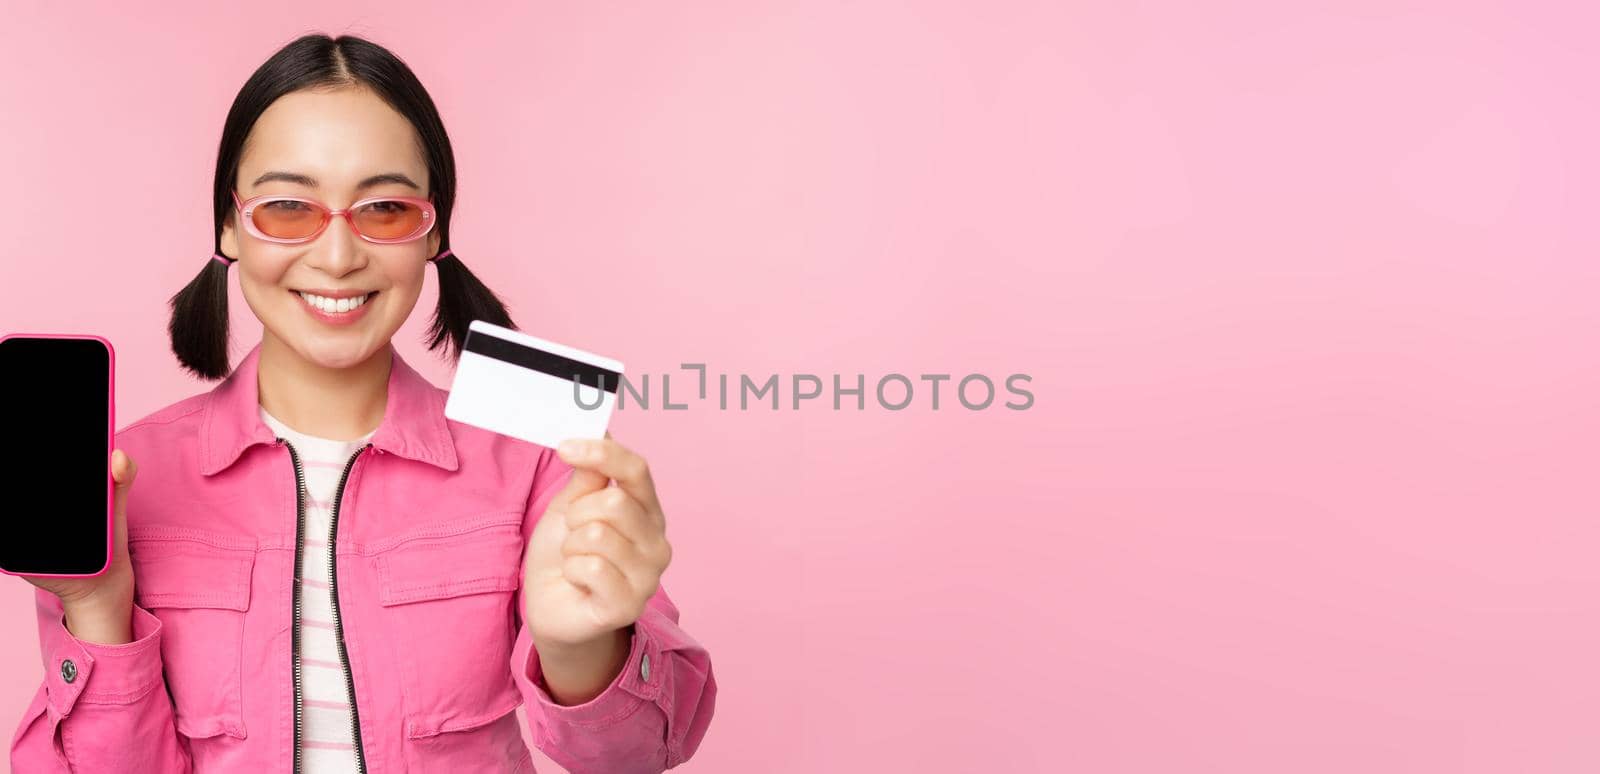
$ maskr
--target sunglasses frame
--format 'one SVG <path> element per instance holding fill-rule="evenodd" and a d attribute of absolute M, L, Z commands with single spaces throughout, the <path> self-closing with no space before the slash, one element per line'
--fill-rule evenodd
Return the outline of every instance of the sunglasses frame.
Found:
<path fill-rule="evenodd" d="M 315 199 L 293 195 L 265 194 L 242 201 L 236 190 L 232 195 L 245 231 L 255 238 L 278 244 L 300 244 L 312 241 L 321 235 L 336 216 L 345 218 L 353 233 L 363 240 L 375 244 L 397 244 L 411 242 L 424 237 L 431 232 L 437 219 L 435 208 L 431 200 L 425 198 L 402 196 L 376 196 L 358 200 L 345 209 L 334 209 Z M 351 213 L 365 205 L 380 201 L 401 201 L 419 206 L 423 214 L 421 224 L 415 232 L 404 237 L 392 239 L 382 239 L 370 237 L 361 232 Z M 253 221 L 252 211 L 263 204 L 274 201 L 295 201 L 312 205 L 320 209 L 324 214 L 321 225 L 311 234 L 300 238 L 283 238 L 270 236 L 261 231 Z"/>

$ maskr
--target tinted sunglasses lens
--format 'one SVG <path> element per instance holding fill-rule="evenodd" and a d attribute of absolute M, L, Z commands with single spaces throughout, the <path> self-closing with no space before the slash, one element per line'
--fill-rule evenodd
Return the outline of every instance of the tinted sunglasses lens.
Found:
<path fill-rule="evenodd" d="M 423 208 L 417 204 L 401 200 L 381 200 L 362 205 L 353 214 L 357 229 L 368 238 L 388 240 L 405 238 L 416 234 L 425 224 L 426 214 Z"/>
<path fill-rule="evenodd" d="M 281 239 L 301 239 L 315 234 L 323 225 L 327 211 L 319 206 L 312 203 L 288 200 L 269 200 L 258 205 L 252 210 L 251 219 L 258 230 L 270 237 Z"/>

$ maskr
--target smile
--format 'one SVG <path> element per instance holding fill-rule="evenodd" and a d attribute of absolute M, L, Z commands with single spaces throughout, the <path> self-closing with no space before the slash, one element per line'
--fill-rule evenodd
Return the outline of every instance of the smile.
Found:
<path fill-rule="evenodd" d="M 329 314 L 343 314 L 362 307 L 375 292 L 348 298 L 334 299 L 303 292 L 295 291 L 308 305 L 320 311 Z"/>

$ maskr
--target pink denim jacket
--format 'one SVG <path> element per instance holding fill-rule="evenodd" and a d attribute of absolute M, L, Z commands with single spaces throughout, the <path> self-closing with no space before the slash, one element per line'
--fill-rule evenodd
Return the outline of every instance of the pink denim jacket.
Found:
<path fill-rule="evenodd" d="M 525 702 L 532 737 L 543 752 L 572 772 L 661 772 L 692 756 L 713 716 L 716 688 L 708 652 L 679 626 L 677 609 L 661 586 L 633 627 L 631 652 L 619 674 L 599 696 L 577 706 L 556 705 L 545 688 L 528 626 L 521 619 L 521 559 L 533 526 L 572 470 L 549 449 L 445 419 L 445 395 L 394 354 L 385 415 L 370 444 L 352 457 L 337 506 L 334 579 L 359 734 L 357 748 L 368 772 L 532 772 L 533 763 L 514 710 Z M 38 627 L 46 678 L 10 744 L 16 774 L 43 772 L 295 772 L 297 681 L 292 646 L 299 499 L 297 462 L 258 415 L 258 344 L 225 381 L 128 425 L 115 440 L 140 466 L 127 503 L 129 557 L 135 573 L 134 642 L 111 646 L 78 641 L 65 627 L 60 601 L 47 591 L 37 590 Z"/>

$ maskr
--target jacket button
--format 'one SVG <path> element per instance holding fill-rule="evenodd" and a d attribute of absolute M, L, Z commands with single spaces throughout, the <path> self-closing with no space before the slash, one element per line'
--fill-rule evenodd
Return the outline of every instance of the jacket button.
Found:
<path fill-rule="evenodd" d="M 648 653 L 646 653 L 641 656 L 640 674 L 643 681 L 648 682 L 650 674 L 650 666 Z"/>
<path fill-rule="evenodd" d="M 77 674 L 77 668 L 74 662 L 68 658 L 62 661 L 61 670 L 61 675 L 63 680 L 69 684 L 75 681 Z"/>

